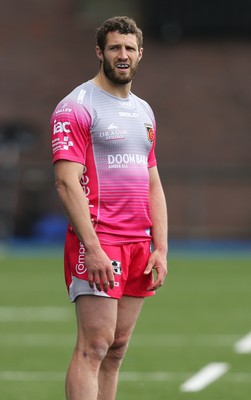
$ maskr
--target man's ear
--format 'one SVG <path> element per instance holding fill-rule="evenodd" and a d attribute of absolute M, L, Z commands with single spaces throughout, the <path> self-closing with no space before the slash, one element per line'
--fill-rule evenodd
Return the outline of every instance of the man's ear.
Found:
<path fill-rule="evenodd" d="M 142 46 L 139 50 L 139 54 L 138 61 L 140 61 L 142 59 L 143 55 L 143 48 Z"/>
<path fill-rule="evenodd" d="M 95 47 L 97 58 L 100 60 L 98 61 L 103 61 L 103 53 L 98 45 L 97 47 L 96 45 L 96 49 Z"/>

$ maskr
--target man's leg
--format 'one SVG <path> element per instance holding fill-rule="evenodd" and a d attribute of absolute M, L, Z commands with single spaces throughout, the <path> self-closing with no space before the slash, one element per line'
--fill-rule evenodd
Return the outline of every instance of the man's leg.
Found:
<path fill-rule="evenodd" d="M 68 370 L 66 380 L 66 396 L 67 400 L 97 400 L 98 392 L 98 376 L 100 365 L 106 355 L 109 348 L 113 344 L 117 317 L 117 309 L 118 301 L 114 299 L 94 296 L 79 296 L 76 301 L 76 309 L 78 333 L 76 346 Z"/>
<path fill-rule="evenodd" d="M 107 354 L 102 362 L 99 373 L 99 391 L 98 400 L 114 400 L 115 398 L 117 387 L 119 370 L 124 356 L 126 352 L 129 342 L 131 336 L 140 312 L 144 301 L 143 298 L 130 297 L 124 296 L 118 301 L 118 310 L 117 323 L 114 342 L 109 349 Z"/>

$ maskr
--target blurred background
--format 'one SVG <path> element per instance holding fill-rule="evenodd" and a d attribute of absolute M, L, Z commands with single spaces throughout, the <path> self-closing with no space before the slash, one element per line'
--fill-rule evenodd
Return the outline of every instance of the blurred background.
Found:
<path fill-rule="evenodd" d="M 168 202 L 170 239 L 243 240 L 249 242 L 251 238 L 251 10 L 251 0 L 129 0 L 125 1 L 109 0 L 1 0 L 0 27 L 0 80 L 0 241 L 24 239 L 58 242 L 63 239 L 66 222 L 61 209 L 54 186 L 54 178 L 51 160 L 49 121 L 56 104 L 72 89 L 95 75 L 99 67 L 95 54 L 95 30 L 104 19 L 116 15 L 130 15 L 144 31 L 144 56 L 133 84 L 133 91 L 151 104 L 157 118 L 158 138 L 157 154 L 160 173 Z"/>

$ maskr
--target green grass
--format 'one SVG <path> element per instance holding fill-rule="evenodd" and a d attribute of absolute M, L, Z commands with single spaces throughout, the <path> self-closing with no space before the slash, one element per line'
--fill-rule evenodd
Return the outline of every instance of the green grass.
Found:
<path fill-rule="evenodd" d="M 169 275 L 165 285 L 154 298 L 147 299 L 122 367 L 117 400 L 164 400 L 247 400 L 251 392 L 251 354 L 235 354 L 233 343 L 251 331 L 250 309 L 251 299 L 251 268 L 250 257 L 232 253 L 228 256 L 188 255 L 172 255 L 169 259 Z M 65 289 L 61 256 L 41 251 L 29 256 L 7 253 L 0 260 L 0 391 L 2 400 L 49 400 L 64 399 L 64 376 L 73 348 L 75 337 L 75 323 L 74 306 L 69 303 Z M 221 378 L 197 393 L 184 393 L 180 391 L 180 386 L 186 379 L 211 362 L 227 362 L 230 367 L 229 371 Z M 156 380 L 151 373 L 166 373 L 165 379 Z M 55 319 L 47 317 L 45 306 L 55 313 Z"/>

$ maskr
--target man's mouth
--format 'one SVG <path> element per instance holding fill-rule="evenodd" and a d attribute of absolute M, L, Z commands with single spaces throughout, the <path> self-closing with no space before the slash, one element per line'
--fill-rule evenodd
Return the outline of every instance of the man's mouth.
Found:
<path fill-rule="evenodd" d="M 120 64 L 116 64 L 116 67 L 120 69 L 128 69 L 129 68 L 129 64 L 123 63 L 118 63 Z"/>

